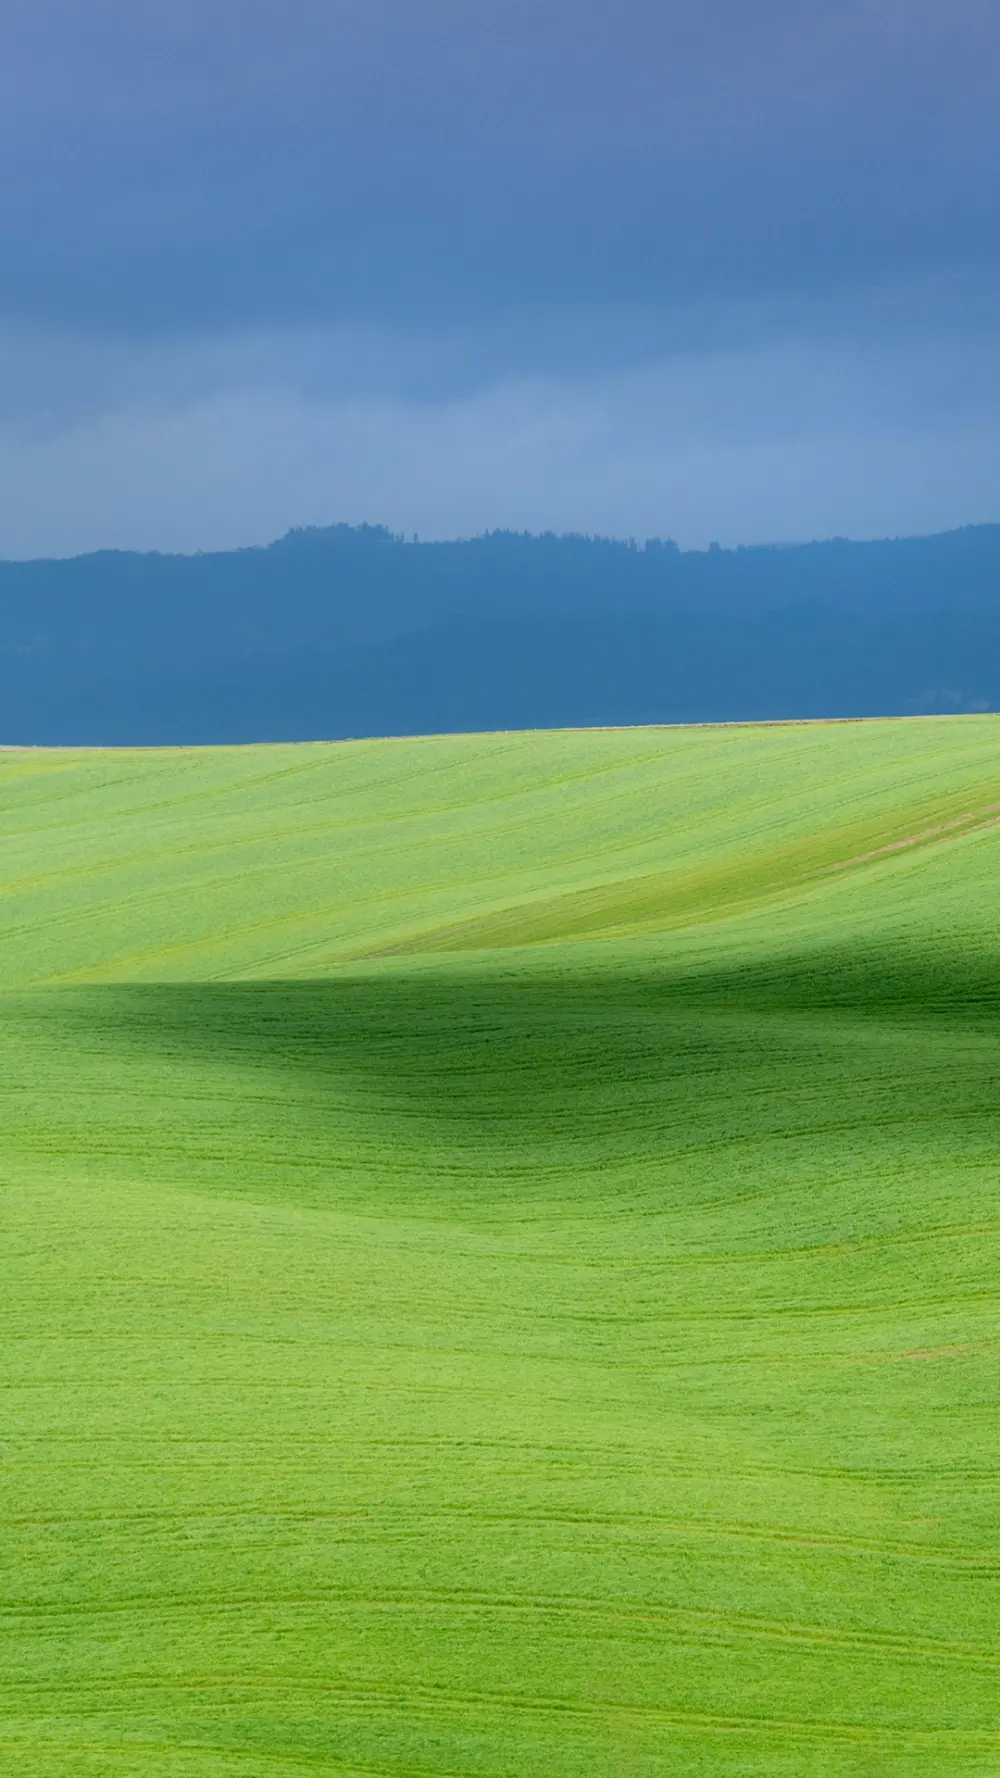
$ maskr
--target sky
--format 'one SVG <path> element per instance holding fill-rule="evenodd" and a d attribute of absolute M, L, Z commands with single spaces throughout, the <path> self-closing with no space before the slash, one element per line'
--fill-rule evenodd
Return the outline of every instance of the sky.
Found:
<path fill-rule="evenodd" d="M 683 546 L 924 532 L 1000 517 L 1000 16 L 992 0 L 450 0 L 0 0 L 0 555 L 25 557 L 106 547 L 208 549 L 265 541 L 294 525 L 370 521 L 425 538 L 465 535 L 496 526 L 675 537 Z"/>

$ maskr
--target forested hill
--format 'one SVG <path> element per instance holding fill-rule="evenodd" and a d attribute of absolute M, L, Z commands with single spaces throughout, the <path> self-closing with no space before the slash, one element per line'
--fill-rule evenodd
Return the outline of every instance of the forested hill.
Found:
<path fill-rule="evenodd" d="M 935 537 L 684 552 L 668 543 L 495 533 L 463 542 L 418 543 L 370 526 L 298 531 L 267 547 L 191 556 L 105 552 L 69 560 L 0 564 L 0 742 L 13 743 L 143 743 L 266 740 L 494 728 L 907 713 L 1000 708 L 1000 525 L 972 527 Z"/>

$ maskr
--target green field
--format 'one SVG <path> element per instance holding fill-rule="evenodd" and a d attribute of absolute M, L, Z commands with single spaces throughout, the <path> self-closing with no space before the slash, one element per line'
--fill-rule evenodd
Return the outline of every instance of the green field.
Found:
<path fill-rule="evenodd" d="M 216 750 L 0 753 L 0 1400 L 0 1772 L 49 1778 L 788 1778 L 997 1778 L 1000 1768 L 1000 717 L 874 723 L 508 735 Z"/>

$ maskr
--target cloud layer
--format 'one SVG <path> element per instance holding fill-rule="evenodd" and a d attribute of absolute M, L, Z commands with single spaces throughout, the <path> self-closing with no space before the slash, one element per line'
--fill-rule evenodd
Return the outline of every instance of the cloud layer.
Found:
<path fill-rule="evenodd" d="M 400 0 L 132 0 L 9 0 L 0 17 L 0 145 L 9 174 L 0 193 L 0 457 L 4 470 L 0 552 L 21 554 L 113 543 L 201 546 L 245 540 L 296 522 L 373 518 L 431 535 L 505 524 L 676 534 L 683 540 L 918 529 L 1000 515 L 997 286 L 1000 26 L 987 0 L 846 0 L 818 9 L 779 0 L 708 0 L 696 10 L 667 0 L 430 0 L 418 9 Z"/>

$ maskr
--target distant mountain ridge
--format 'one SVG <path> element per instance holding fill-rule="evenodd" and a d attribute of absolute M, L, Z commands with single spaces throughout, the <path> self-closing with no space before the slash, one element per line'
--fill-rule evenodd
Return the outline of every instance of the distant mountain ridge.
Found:
<path fill-rule="evenodd" d="M 685 551 L 668 542 L 495 532 L 460 542 L 409 543 L 381 526 L 340 526 L 292 532 L 269 546 L 190 556 L 104 552 L 71 559 L 0 563 L 0 741 L 9 744 L 145 744 L 297 739 L 474 729 L 895 714 L 1000 708 L 1000 525 L 977 526 L 930 537 Z"/>

